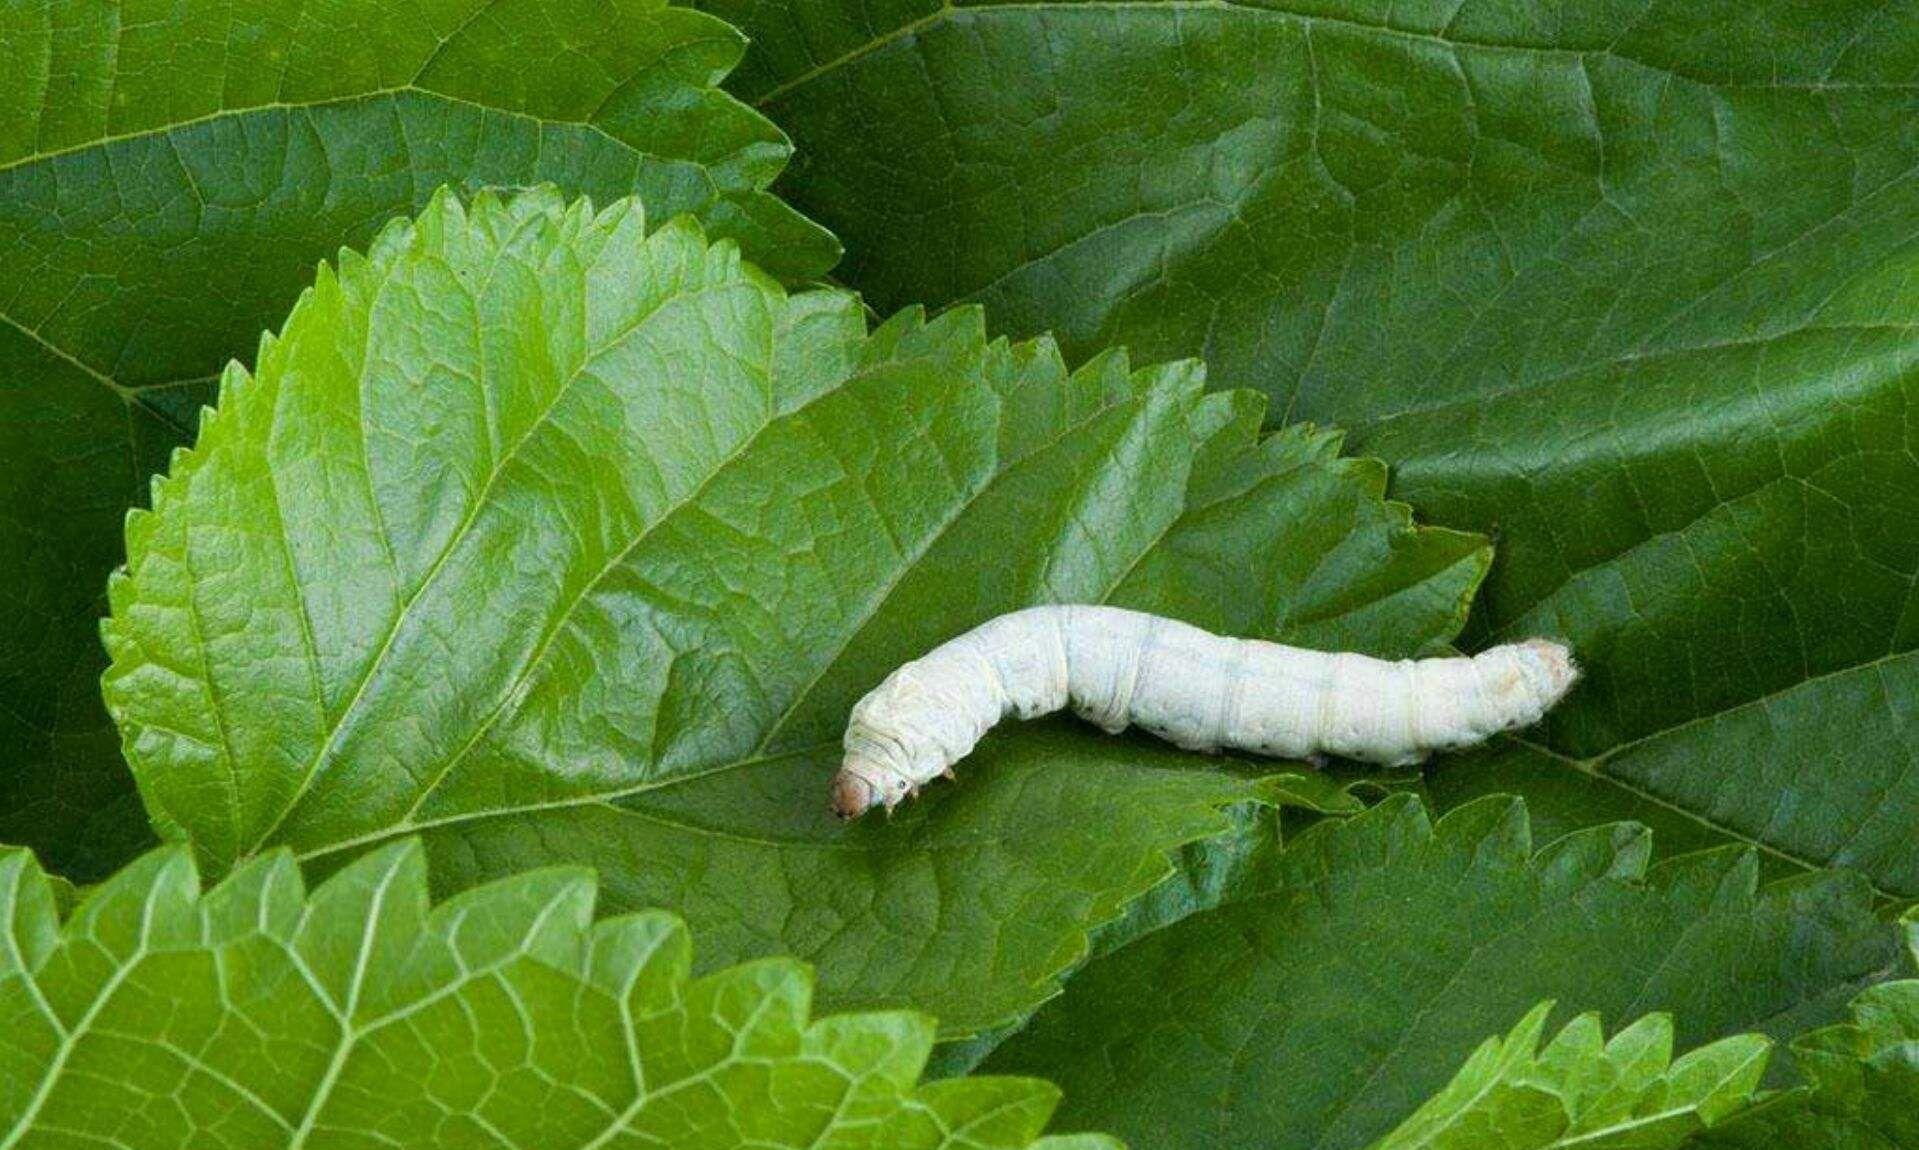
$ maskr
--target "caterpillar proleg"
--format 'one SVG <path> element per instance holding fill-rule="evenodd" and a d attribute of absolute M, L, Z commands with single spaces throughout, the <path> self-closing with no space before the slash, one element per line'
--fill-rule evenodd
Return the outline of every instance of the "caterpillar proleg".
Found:
<path fill-rule="evenodd" d="M 1172 619 L 1105 606 L 1059 605 L 1030 608 L 999 616 L 898 668 L 854 706 L 844 738 L 845 760 L 831 787 L 833 808 L 844 819 L 883 805 L 889 810 L 967 755 L 990 728 L 1008 715 L 1026 720 L 1067 708 L 1111 733 L 1135 725 L 1190 751 L 1238 750 L 1285 758 L 1316 758 L 1323 754 L 1394 765 L 1416 764 L 1435 751 L 1459 748 L 1538 721 L 1572 686 L 1578 671 L 1566 646 L 1540 638 L 1494 647 L 1475 656 L 1389 661 L 1354 653 L 1313 651 L 1264 641 L 1223 637 Z"/>

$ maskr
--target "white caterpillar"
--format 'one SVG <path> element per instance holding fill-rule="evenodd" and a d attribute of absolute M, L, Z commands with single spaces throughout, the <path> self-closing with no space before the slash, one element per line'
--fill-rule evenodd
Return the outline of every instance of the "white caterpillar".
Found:
<path fill-rule="evenodd" d="M 1394 765 L 1416 764 L 1432 752 L 1462 747 L 1538 721 L 1569 689 L 1578 673 L 1567 647 L 1542 638 L 1494 647 L 1475 656 L 1390 662 L 1354 653 L 1319 652 L 1262 641 L 1222 637 L 1174 620 L 1113 607 L 1061 605 L 1030 608 L 998 617 L 899 667 L 854 706 L 844 740 L 845 758 L 832 786 L 834 811 L 851 819 L 880 804 L 890 809 L 968 754 L 987 731 L 1008 714 L 1026 720 L 1071 706 L 1082 717 L 1114 734 L 1133 724 L 1191 751 L 1241 750 L 1276 757 L 1317 759 L 1323 754 Z"/>

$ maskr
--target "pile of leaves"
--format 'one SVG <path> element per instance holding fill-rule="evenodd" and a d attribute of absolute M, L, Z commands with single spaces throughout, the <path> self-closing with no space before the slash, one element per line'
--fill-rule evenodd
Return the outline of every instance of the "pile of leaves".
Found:
<path fill-rule="evenodd" d="M 1167 2 L 985 4 L 458 0 L 432 5 L 192 0 L 166 8 L 29 0 L 0 23 L 0 840 L 0 1128 L 0 1146 L 872 1147 L 1492 1150 L 1919 1147 L 1919 478 L 1919 20 L 1884 4 L 1399 5 Z M 898 818 L 837 824 L 824 801 L 848 707 L 895 665 L 998 613 L 1043 602 L 1115 602 L 1235 634 L 1402 658 L 1544 633 L 1571 643 L 1588 678 L 1544 726 L 1409 773 L 1197 756 L 1064 720 L 1008 727 Z"/>

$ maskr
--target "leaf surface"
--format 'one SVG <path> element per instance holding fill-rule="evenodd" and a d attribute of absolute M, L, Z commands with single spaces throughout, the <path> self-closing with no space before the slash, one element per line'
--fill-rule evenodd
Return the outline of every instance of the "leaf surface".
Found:
<path fill-rule="evenodd" d="M 249 861 L 204 894 L 185 848 L 157 849 L 98 886 L 61 922 L 53 888 L 25 849 L 0 850 L 0 1007 L 10 1021 L 0 1039 L 0 1146 L 23 1146 L 461 1147 L 667 1145 L 681 1148 L 818 1147 L 1115 1150 L 1105 1137 L 1040 1138 L 1058 1092 L 1035 1080 L 992 1079 L 916 1084 L 935 1035 L 931 1019 L 906 1013 L 810 1017 L 811 975 L 801 963 L 771 958 L 691 979 L 691 945 L 681 921 L 657 911 L 592 922 L 595 888 L 589 873 L 561 868 L 530 871 L 429 907 L 423 851 L 403 841 L 366 855 L 308 894 L 292 857 L 283 851 Z"/>
<path fill-rule="evenodd" d="M 1888 894 L 1919 896 L 1919 596 L 1918 344 L 1919 14 L 1874 0 L 1553 4 L 1477 0 L 1388 4 L 1358 0 L 997 3 L 705 0 L 756 37 L 738 86 L 794 136 L 804 159 L 781 189 L 848 244 L 841 277 L 878 303 L 980 301 L 1005 332 L 1057 331 L 1070 357 L 1119 340 L 1145 356 L 1203 355 L 1214 384 L 1266 389 L 1276 418 L 1337 424 L 1394 466 L 1396 492 L 1436 522 L 1497 533 L 1500 555 L 1475 618 L 1474 643 L 1544 631 L 1571 640 L 1589 676 L 1548 728 L 1538 799 L 1585 797 L 1554 819 L 1592 824 L 1652 804 L 1790 858 L 1861 868 Z"/>
<path fill-rule="evenodd" d="M 97 687 L 104 661 L 96 633 L 106 575 L 120 560 L 122 519 L 194 424 L 228 359 L 243 358 L 341 244 L 364 244 L 387 219 L 416 211 L 435 188 L 554 182 L 575 194 L 640 194 L 660 218 L 690 211 L 786 275 L 823 273 L 838 251 L 831 237 L 764 191 L 792 150 L 777 128 L 713 86 L 740 57 L 742 37 L 710 16 L 653 1 L 457 0 L 446 2 L 224 0 L 160 6 L 21 0 L 0 16 L 0 426 L 0 730 L 0 840 L 30 843 L 59 869 L 98 879 L 131 855 L 148 836 Z"/>
<path fill-rule="evenodd" d="M 1539 1043 L 1554 1004 L 1535 1006 L 1504 1039 L 1487 1039 L 1448 1085 L 1371 1150 L 1673 1150 L 1686 1144 L 1690 1136 L 1750 1107 L 1765 1069 L 1772 1043 L 1759 1035 L 1734 1035 L 1673 1058 L 1673 1023 L 1668 1015 L 1647 1015 L 1607 1040 L 1596 1015 L 1584 1014 L 1568 1023 L 1542 1050 Z"/>
<path fill-rule="evenodd" d="M 1041 601 L 1112 601 L 1178 615 L 1219 630 L 1402 653 L 1439 647 L 1455 632 L 1487 558 L 1480 538 L 1413 527 L 1376 463 L 1338 459 L 1335 438 L 1301 428 L 1260 439 L 1262 401 L 1248 393 L 1207 395 L 1192 364 L 1138 369 L 1109 354 L 1068 375 L 1050 344 L 987 343 L 978 311 L 901 315 L 869 333 L 857 299 L 835 290 L 791 295 L 684 219 L 649 234 L 634 200 L 597 212 L 544 192 L 464 206 L 450 195 L 322 274 L 250 372 L 229 370 L 219 408 L 128 528 L 129 568 L 113 583 L 106 693 L 153 817 L 215 869 L 277 844 L 324 868 L 395 835 L 420 834 L 447 890 L 555 860 L 594 865 L 615 908 L 662 906 L 687 917 L 714 961 L 791 952 L 817 964 L 828 1003 L 907 1005 L 933 1012 L 955 1037 L 1023 1017 L 1086 950 L 1086 935 L 1170 873 L 1169 851 L 1232 829 L 1229 807 L 1283 802 L 1352 805 L 1339 791 L 1238 768 L 1065 721 L 1008 728 L 900 818 L 839 825 L 825 801 L 847 709 L 892 667 L 990 616 Z"/>
<path fill-rule="evenodd" d="M 1852 1005 L 1848 1021 L 1804 1035 L 1792 1044 L 1792 1055 L 1810 1080 L 1808 1086 L 1778 1095 L 1697 1143 L 1715 1150 L 1757 1150 L 1787 1146 L 1797 1150 L 1899 1150 L 1919 1143 L 1919 980 L 1905 979 L 1868 988 Z M 1915 962 L 1919 964 L 1919 915 L 1908 915 L 1904 926 Z"/>
<path fill-rule="evenodd" d="M 1064 1123 L 1167 1149 L 1230 1145 L 1255 1150 L 1357 1150 L 1387 1136 L 1438 1094 L 1445 1109 L 1462 1109 L 1447 1080 L 1489 1033 L 1499 1033 L 1542 1000 L 1556 1000 L 1565 1012 L 1624 1018 L 1670 1013 L 1673 1039 L 1684 1048 L 1747 1032 L 1782 1037 L 1835 1018 L 1855 989 L 1891 966 L 1895 944 L 1873 913 L 1872 891 L 1858 875 L 1801 876 L 1761 888 L 1754 852 L 1731 847 L 1647 864 L 1652 847 L 1644 829 L 1625 823 L 1584 829 L 1535 850 L 1523 802 L 1504 796 L 1468 803 L 1432 824 L 1417 799 L 1401 794 L 1352 819 L 1324 821 L 1239 881 L 1222 902 L 1097 958 L 983 1063 L 991 1072 L 1042 1073 L 1065 1089 Z M 1513 1117 L 1560 1113 L 1569 1095 L 1539 1099 Z M 1570 1042 L 1591 1047 L 1597 1027 L 1575 1022 Z M 1745 1082 L 1719 1055 L 1702 1062 Z M 1480 1086 L 1497 1087 L 1507 1077 L 1474 1073 Z M 1521 1039 L 1504 1048 L 1513 1058 L 1531 1050 Z"/>

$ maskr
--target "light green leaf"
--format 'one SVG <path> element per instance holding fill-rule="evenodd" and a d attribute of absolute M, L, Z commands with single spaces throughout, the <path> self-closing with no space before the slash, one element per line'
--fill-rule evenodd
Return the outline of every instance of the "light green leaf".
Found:
<path fill-rule="evenodd" d="M 1416 799 L 1401 794 L 1352 819 L 1323 821 L 1236 885 L 1222 902 L 1094 960 L 983 1064 L 993 1072 L 1043 1073 L 1066 1091 L 1062 1120 L 1068 1127 L 1105 1130 L 1157 1150 L 1225 1146 L 1254 1150 L 1356 1150 L 1386 1136 L 1437 1094 L 1481 1041 L 1547 998 L 1571 1013 L 1627 1018 L 1668 1012 L 1674 1029 L 1630 1028 L 1619 1055 L 1635 1068 L 1666 1034 L 1687 1047 L 1746 1032 L 1786 1036 L 1835 1018 L 1856 987 L 1886 969 L 1895 948 L 1862 878 L 1835 874 L 1803 876 L 1759 889 L 1754 854 L 1734 848 L 1686 855 L 1648 867 L 1651 845 L 1644 830 L 1624 823 L 1585 829 L 1535 850 L 1521 801 L 1494 797 L 1463 806 L 1433 825 Z M 1674 1098 L 1690 1098 L 1709 1117 L 1750 1085 L 1736 1044 L 1674 1067 Z M 1521 1146 L 1567 1101 L 1596 1122 L 1621 1101 L 1582 1077 L 1573 1094 L 1543 1101 L 1520 1089 L 1509 1115 Z M 1596 1025 L 1575 1022 L 1564 1042 L 1548 1048 L 1548 1062 L 1598 1039 Z M 1510 1059 L 1532 1054 L 1524 1032 L 1502 1048 Z M 1463 1101 L 1455 1092 L 1425 1115 L 1431 1123 Z M 1509 1082 L 1504 1071 L 1492 1070 L 1486 1083 Z"/>
<path fill-rule="evenodd" d="M 277 844 L 324 868 L 393 836 L 420 833 L 446 890 L 556 860 L 593 865 L 614 908 L 661 906 L 686 916 L 714 961 L 793 953 L 817 964 L 828 1004 L 915 1006 L 960 1036 L 1022 1018 L 1087 951 L 1087 934 L 1170 874 L 1169 852 L 1230 830 L 1244 804 L 1351 805 L 1337 789 L 1203 758 L 1065 721 L 1006 730 L 900 818 L 836 824 L 825 800 L 848 707 L 896 664 L 997 613 L 1036 602 L 1109 600 L 1180 615 L 1212 628 L 1406 652 L 1439 647 L 1455 632 L 1487 557 L 1479 538 L 1413 528 L 1376 463 L 1338 459 L 1335 439 L 1300 428 L 1260 440 L 1261 400 L 1245 393 L 1206 396 L 1191 364 L 1138 370 L 1111 354 L 1068 376 L 1051 344 L 988 344 L 978 311 L 900 315 L 869 334 L 857 299 L 833 290 L 790 295 L 683 219 L 648 235 L 636 202 L 595 211 L 545 192 L 465 208 L 449 195 L 321 276 L 249 372 L 229 370 L 219 408 L 128 528 L 129 569 L 113 581 L 106 693 L 153 816 L 215 869 Z"/>
<path fill-rule="evenodd" d="M 739 58 L 744 40 L 716 19 L 654 0 L 308 0 L 190 0 L 164 5 L 18 0 L 0 13 L 0 451 L 0 839 L 32 844 L 57 868 L 86 879 L 106 875 L 149 838 L 96 683 L 104 664 L 96 632 L 106 574 L 122 560 L 121 523 L 173 446 L 186 440 L 226 361 L 251 355 L 263 327 L 283 316 L 322 258 L 369 240 L 387 219 L 416 211 L 435 188 L 555 182 L 573 194 L 640 194 L 659 219 L 689 211 L 781 272 L 802 278 L 825 271 L 838 251 L 830 236 L 764 191 L 792 150 L 777 128 L 713 86 Z"/>
<path fill-rule="evenodd" d="M 1568 1023 L 1543 1051 L 1538 1046 L 1554 1004 L 1546 1001 L 1533 1009 L 1504 1040 L 1487 1039 L 1452 1081 L 1388 1136 L 1374 1144 L 1374 1150 L 1665 1150 L 1681 1147 L 1691 1135 L 1749 1105 L 1764 1072 L 1772 1043 L 1757 1035 L 1734 1035 L 1672 1060 L 1673 1024 L 1667 1015 L 1647 1015 L 1606 1041 L 1597 1015 L 1585 1014 Z"/>
<path fill-rule="evenodd" d="M 1854 1021 L 1811 1033 L 1793 1044 L 1793 1056 L 1812 1080 L 1810 1086 L 1777 1097 L 1720 1130 L 1698 1140 L 1696 1146 L 1745 1150 L 1903 1150 L 1919 1143 L 1919 981 L 1907 980 L 1878 985 L 1863 993 L 1854 1006 Z"/>
<path fill-rule="evenodd" d="M 935 1035 L 932 1020 L 907 1013 L 810 1017 L 811 973 L 793 960 L 767 959 L 692 980 L 688 931 L 674 916 L 654 911 L 593 923 L 594 879 L 579 869 L 532 870 L 429 907 L 424 856 L 415 844 L 397 843 L 363 857 L 308 894 L 287 851 L 251 860 L 204 894 L 187 850 L 163 847 L 96 887 L 62 924 L 52 888 L 25 849 L 0 850 L 0 1065 L 0 1146 L 249 1147 L 539 1147 L 545 1150 L 641 1145 L 677 1148 L 818 1147 L 1117 1150 L 1107 1138 L 1039 1139 L 1058 1092 L 1035 1080 L 982 1079 L 915 1085 Z"/>
<path fill-rule="evenodd" d="M 803 160 L 780 187 L 848 244 L 841 277 L 880 305 L 981 301 L 1004 332 L 1057 331 L 1070 357 L 1118 341 L 1144 356 L 1203 355 L 1215 385 L 1264 388 L 1277 416 L 1349 427 L 1356 447 L 1393 464 L 1398 493 L 1434 521 L 1497 533 L 1500 558 L 1475 617 L 1474 643 L 1543 631 L 1570 639 L 1589 675 L 1547 729 L 1540 796 L 1590 798 L 1554 818 L 1590 824 L 1651 804 L 1806 863 L 1857 866 L 1889 894 L 1919 896 L 1919 435 L 1911 413 L 1919 396 L 1919 87 L 1919 15 L 1881 0 L 1664 0 L 1559 4 L 1497 0 L 1205 0 L 989 3 L 703 0 L 756 38 L 739 87 L 794 136 Z"/>

